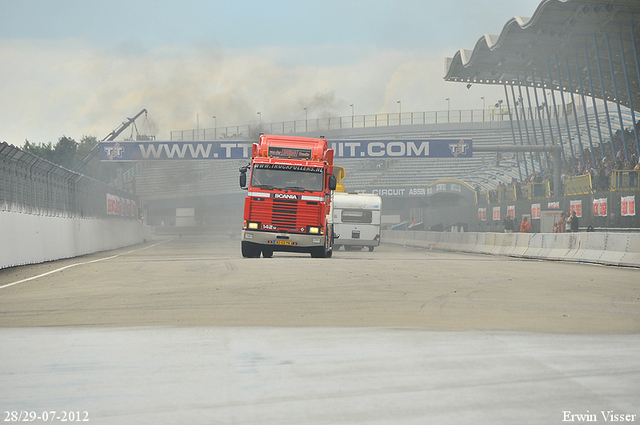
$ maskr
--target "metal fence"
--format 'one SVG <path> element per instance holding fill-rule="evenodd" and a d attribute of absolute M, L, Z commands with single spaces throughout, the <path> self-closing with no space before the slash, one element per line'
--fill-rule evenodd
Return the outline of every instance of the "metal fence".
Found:
<path fill-rule="evenodd" d="M 421 112 L 404 112 L 319 118 L 260 124 L 172 131 L 170 135 L 171 140 L 180 141 L 214 140 L 243 137 L 249 137 L 258 133 L 281 134 L 357 128 L 384 127 L 390 126 L 426 124 L 507 121 L 516 114 L 514 108 L 509 109 L 503 105 L 480 110 L 452 110 Z M 526 108 L 519 112 L 522 119 L 535 119 L 546 118 L 546 110 Z M 549 112 L 553 118 L 564 116 L 564 111 L 571 115 L 571 110 L 567 108 L 558 107 L 550 108 Z"/>
<path fill-rule="evenodd" d="M 0 211 L 8 211 L 47 216 L 93 218 L 117 218 L 136 219 L 138 214 L 138 200 L 136 196 L 109 186 L 103 183 L 59 166 L 23 151 L 3 141 L 0 145 Z"/>

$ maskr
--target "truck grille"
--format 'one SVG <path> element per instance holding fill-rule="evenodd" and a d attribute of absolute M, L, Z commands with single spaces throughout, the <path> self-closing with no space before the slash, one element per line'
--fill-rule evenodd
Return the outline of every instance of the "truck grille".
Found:
<path fill-rule="evenodd" d="M 272 203 L 273 205 L 272 222 L 271 224 L 281 227 L 295 227 L 297 223 L 298 202 L 294 200 L 282 200 L 274 199 Z"/>
<path fill-rule="evenodd" d="M 270 224 L 277 227 L 279 231 L 287 231 L 304 232 L 306 227 L 311 225 L 317 227 L 320 223 L 320 219 L 322 204 L 317 202 L 313 202 L 297 200 L 291 200 L 267 198 L 263 198 L 259 201 L 251 200 L 251 207 L 250 220 L 259 222 L 263 224 Z"/>

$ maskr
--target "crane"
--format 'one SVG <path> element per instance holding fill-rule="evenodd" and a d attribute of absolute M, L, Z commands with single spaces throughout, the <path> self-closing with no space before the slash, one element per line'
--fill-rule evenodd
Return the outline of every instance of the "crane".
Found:
<path fill-rule="evenodd" d="M 109 141 L 113 141 L 119 135 L 134 122 L 138 118 L 145 113 L 145 117 L 147 113 L 147 109 L 143 109 L 132 118 L 129 118 L 124 122 L 117 128 L 107 135 L 101 142 Z M 99 151 L 100 145 L 100 141 L 85 156 L 73 169 L 73 171 L 80 172 L 86 167 L 93 158 Z"/>

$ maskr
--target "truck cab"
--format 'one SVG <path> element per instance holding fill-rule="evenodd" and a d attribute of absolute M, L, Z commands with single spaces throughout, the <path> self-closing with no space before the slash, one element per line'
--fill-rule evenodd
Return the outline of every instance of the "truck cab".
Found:
<path fill-rule="evenodd" d="M 323 258 L 331 257 L 333 246 L 332 197 L 337 182 L 333 172 L 333 150 L 329 149 L 326 139 L 265 135 L 261 135 L 259 143 L 253 145 L 251 163 L 247 166 L 240 169 L 240 186 L 247 189 L 247 195 L 245 199 L 241 240 L 241 250 L 244 257 L 253 258 L 261 256 L 268 258 L 273 256 L 274 251 L 304 252 L 310 253 L 312 257 Z M 247 173 L 251 176 L 247 182 Z"/>

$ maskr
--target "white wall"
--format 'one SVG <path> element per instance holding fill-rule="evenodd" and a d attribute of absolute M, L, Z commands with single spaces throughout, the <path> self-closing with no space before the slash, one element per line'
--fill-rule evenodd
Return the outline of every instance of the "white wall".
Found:
<path fill-rule="evenodd" d="M 382 234 L 382 242 L 407 246 L 450 251 L 456 251 L 510 256 L 517 257 L 592 263 L 623 266 L 640 267 L 640 233 L 590 233 L 586 232 L 570 233 L 477 233 L 473 232 L 463 233 L 412 231 L 398 231 L 384 230 Z"/>
<path fill-rule="evenodd" d="M 72 257 L 132 245 L 143 242 L 143 225 L 136 221 L 87 219 L 73 218 L 51 217 L 0 211 L 0 269 L 13 266 L 38 263 Z"/>

